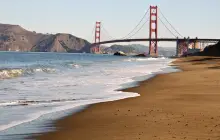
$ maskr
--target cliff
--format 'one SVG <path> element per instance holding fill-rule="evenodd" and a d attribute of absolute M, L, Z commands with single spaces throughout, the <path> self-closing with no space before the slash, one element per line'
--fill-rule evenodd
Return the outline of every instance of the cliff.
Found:
<path fill-rule="evenodd" d="M 216 44 L 207 46 L 203 51 L 196 54 L 196 55 L 205 56 L 220 56 L 220 42 L 219 42 Z"/>
<path fill-rule="evenodd" d="M 90 51 L 90 43 L 87 41 L 83 39 L 74 36 L 70 34 L 60 34 L 62 33 L 56 34 L 45 34 L 33 32 L 26 30 L 20 26 L 18 25 L 0 24 L 0 51 L 24 51 L 45 52 L 61 52 L 80 53 L 84 52 L 89 53 Z"/>
<path fill-rule="evenodd" d="M 220 56 L 220 42 L 217 43 L 213 45 L 206 46 L 203 51 L 190 54 L 186 55 L 189 56 L 218 56 L 216 57 Z"/>

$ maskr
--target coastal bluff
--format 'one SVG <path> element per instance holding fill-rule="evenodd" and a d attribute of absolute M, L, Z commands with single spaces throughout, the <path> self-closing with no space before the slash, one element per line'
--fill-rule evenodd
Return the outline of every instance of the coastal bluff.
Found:
<path fill-rule="evenodd" d="M 220 55 L 220 42 L 218 42 L 215 44 L 206 46 L 203 51 L 190 54 L 186 55 L 189 56 L 208 56 L 219 57 Z"/>
<path fill-rule="evenodd" d="M 83 39 L 77 37 L 70 34 L 59 33 L 55 34 L 49 34 L 37 33 L 34 31 L 29 31 L 25 29 L 18 25 L 2 24 L 0 24 L 0 51 L 9 51 L 30 52 L 59 52 L 80 53 L 90 53 L 90 48 L 91 44 L 87 41 Z"/>

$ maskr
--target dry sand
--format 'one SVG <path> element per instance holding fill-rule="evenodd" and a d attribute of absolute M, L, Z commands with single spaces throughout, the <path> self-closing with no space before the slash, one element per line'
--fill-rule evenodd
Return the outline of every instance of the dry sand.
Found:
<path fill-rule="evenodd" d="M 40 140 L 140 140 L 177 140 L 181 139 L 194 140 L 220 140 L 220 62 L 220 58 L 189 57 L 189 58 L 178 59 L 175 63 L 184 71 L 175 73 L 157 75 L 157 76 L 149 80 L 142 82 L 139 87 L 127 89 L 124 91 L 137 92 L 142 96 L 135 98 L 131 98 L 118 101 L 96 104 L 81 112 L 65 118 L 56 122 L 55 125 L 58 129 L 58 131 L 44 134 L 36 138 Z"/>

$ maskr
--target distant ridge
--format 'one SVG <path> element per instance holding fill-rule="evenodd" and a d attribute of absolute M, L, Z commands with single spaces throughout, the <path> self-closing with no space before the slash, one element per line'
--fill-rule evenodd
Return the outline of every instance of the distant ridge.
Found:
<path fill-rule="evenodd" d="M 117 44 L 113 45 L 109 47 L 105 47 L 101 50 L 105 53 L 108 53 L 113 54 L 117 52 L 121 51 L 127 54 L 142 54 L 148 52 L 149 47 L 144 45 L 138 44 L 122 45 L 115 45 Z M 177 53 L 176 52 L 175 48 L 169 47 L 160 47 L 162 46 L 158 47 L 158 54 L 162 56 L 168 56 L 166 57 L 173 56 Z"/>
<path fill-rule="evenodd" d="M 63 52 L 78 53 L 82 53 L 84 52 L 89 53 L 90 51 L 90 43 L 87 41 L 83 39 L 77 37 L 70 34 L 59 33 L 57 34 L 45 34 L 33 32 L 27 30 L 18 25 L 2 24 L 0 24 L 0 51 L 13 51 L 30 52 L 28 51 L 37 52 Z"/>

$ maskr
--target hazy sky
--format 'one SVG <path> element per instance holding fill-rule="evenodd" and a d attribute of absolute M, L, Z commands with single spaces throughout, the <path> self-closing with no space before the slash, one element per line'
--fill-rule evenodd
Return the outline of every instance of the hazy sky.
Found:
<path fill-rule="evenodd" d="M 158 5 L 162 12 L 167 18 L 177 29 L 184 36 L 196 37 L 196 36 L 204 38 L 207 37 L 216 38 L 220 38 L 220 20 L 219 16 L 220 10 L 220 0 L 0 0 L 1 4 L 0 13 L 0 23 L 18 24 L 29 30 L 46 33 L 55 33 L 59 32 L 66 33 L 70 33 L 75 35 L 92 41 L 92 32 L 96 20 L 100 20 L 113 37 L 119 38 L 127 34 L 138 22 L 147 10 L 150 5 Z M 159 28 L 159 37 L 172 37 L 160 23 Z M 148 24 L 140 33 L 137 37 L 148 37 Z"/>

